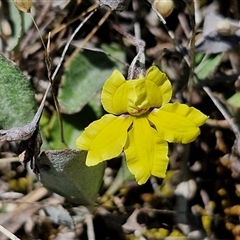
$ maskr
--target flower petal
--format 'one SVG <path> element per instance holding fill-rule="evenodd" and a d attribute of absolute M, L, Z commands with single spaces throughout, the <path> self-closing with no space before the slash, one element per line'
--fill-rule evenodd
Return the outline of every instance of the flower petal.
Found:
<path fill-rule="evenodd" d="M 160 106 L 158 106 L 150 105 L 153 107 L 160 107 L 161 105 L 169 102 L 172 96 L 172 87 L 170 82 L 168 78 L 165 73 L 161 72 L 156 66 L 153 66 L 149 68 L 146 74 L 146 75 L 145 79 L 154 83 L 158 86 L 160 93 L 161 91 L 162 98 L 162 102 Z M 153 97 L 154 97 L 156 98 L 157 97 L 153 95 Z"/>
<path fill-rule="evenodd" d="M 208 117 L 198 110 L 193 107 L 189 107 L 184 104 L 176 103 L 170 104 L 171 103 L 163 105 L 163 107 L 157 110 L 153 110 L 149 115 L 148 118 L 155 126 L 160 135 L 164 139 L 169 142 L 173 142 L 188 143 L 194 140 L 200 133 L 199 125 L 200 126 L 204 124 Z"/>
<path fill-rule="evenodd" d="M 104 84 L 101 96 L 101 101 L 104 108 L 107 112 L 118 115 L 125 113 L 127 113 L 135 115 L 139 115 L 145 112 L 150 108 L 155 107 L 160 107 L 169 101 L 171 97 L 172 93 L 172 89 L 171 84 L 166 75 L 160 71 L 157 67 L 153 66 L 148 70 L 145 78 L 133 79 L 126 81 L 123 75 L 116 69 L 109 78 Z"/>
<path fill-rule="evenodd" d="M 104 108 L 107 112 L 118 115 L 122 114 L 127 112 L 127 105 L 128 97 L 127 82 L 121 72 L 117 70 L 115 70 L 112 74 L 106 81 L 103 87 L 101 95 L 101 101 Z"/>
<path fill-rule="evenodd" d="M 147 118 L 142 117 L 134 119 L 133 126 L 128 135 L 128 139 L 124 149 L 126 156 L 127 165 L 131 173 L 135 175 L 136 181 L 140 184 L 144 184 L 148 179 L 152 175 L 163 178 L 165 174 L 168 164 L 168 146 L 167 142 L 159 137 L 156 130 L 151 127 L 147 119 Z"/>
<path fill-rule="evenodd" d="M 88 152 L 86 163 L 87 166 L 92 166 L 97 164 L 101 162 L 115 157 L 119 155 L 122 151 L 127 139 L 127 131 L 132 123 L 133 119 L 131 116 L 126 116 L 122 115 L 117 117 L 110 114 L 105 114 L 101 119 L 91 123 L 77 139 L 76 142 L 77 147 L 83 150 L 87 150 Z"/>
<path fill-rule="evenodd" d="M 138 115 L 142 115 L 140 114 L 147 112 L 150 107 L 149 100 L 148 102 L 147 96 L 146 81 L 143 79 L 136 79 L 134 80 L 128 80 L 127 84 L 128 90 L 128 96 L 127 111 L 129 114 Z"/>

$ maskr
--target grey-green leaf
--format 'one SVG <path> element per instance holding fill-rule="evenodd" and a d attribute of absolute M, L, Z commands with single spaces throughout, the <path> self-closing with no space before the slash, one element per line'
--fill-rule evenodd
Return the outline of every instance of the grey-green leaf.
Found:
<path fill-rule="evenodd" d="M 1 54 L 0 55 L 0 97 L 1 101 L 0 108 L 0 129 L 8 129 L 15 126 L 21 126 L 31 121 L 34 116 L 35 112 L 35 106 L 36 108 L 35 102 L 34 95 L 29 81 L 19 69 L 14 66 L 14 64 Z"/>
<path fill-rule="evenodd" d="M 44 186 L 52 191 L 57 193 L 65 197 L 71 202 L 86 206 L 93 206 L 96 200 L 97 195 L 100 187 L 101 186 L 105 168 L 105 163 L 101 163 L 95 166 L 91 167 L 87 167 L 85 164 L 87 152 L 68 149 L 63 150 L 52 150 L 46 151 L 41 154 L 39 162 L 37 163 L 40 173 L 40 180 Z"/>
<path fill-rule="evenodd" d="M 64 138 L 68 148 L 76 149 L 76 140 L 85 127 L 86 127 L 92 122 L 102 116 L 103 112 L 101 105 L 99 103 L 99 96 L 97 95 L 83 108 L 81 112 L 74 114 L 69 115 L 67 114 L 61 114 L 62 121 Z M 44 113 L 41 119 L 47 122 L 44 126 L 42 123 L 41 128 L 45 136 L 48 140 L 49 146 L 52 149 L 62 149 L 67 146 L 61 141 L 60 134 L 60 130 L 57 114 L 52 114 L 51 119 L 49 124 Z M 50 148 L 45 148 L 46 150 Z"/>
<path fill-rule="evenodd" d="M 30 15 L 19 11 L 18 10 L 13 2 L 14 1 L 9 2 L 9 16 L 12 24 L 11 25 L 13 29 L 12 28 L 13 35 L 12 33 L 11 41 L 7 41 L 8 46 L 8 50 L 16 50 L 13 48 L 18 48 L 20 40 L 22 39 L 28 29 L 31 27 L 32 23 L 33 23 Z M 31 12 L 33 15 L 34 16 L 35 9 L 33 5 L 31 8 Z"/>
<path fill-rule="evenodd" d="M 104 82 L 109 78 L 114 69 L 119 69 L 119 63 L 110 60 L 108 56 L 104 52 L 96 51 L 85 50 L 74 57 L 67 67 L 64 75 L 62 81 L 59 91 L 58 99 L 61 107 L 61 111 L 67 114 L 72 114 L 80 111 L 89 101 L 102 87 Z M 124 57 L 122 53 L 116 48 L 112 48 L 113 53 L 114 57 L 119 56 L 120 60 L 124 62 Z"/>

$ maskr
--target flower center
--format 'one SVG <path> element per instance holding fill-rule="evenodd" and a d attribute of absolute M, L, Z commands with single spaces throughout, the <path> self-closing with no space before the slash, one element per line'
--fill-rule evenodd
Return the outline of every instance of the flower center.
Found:
<path fill-rule="evenodd" d="M 144 109 L 133 109 L 130 111 L 129 112 L 130 115 L 137 116 L 142 115 L 148 111 L 150 109 L 148 108 Z"/>

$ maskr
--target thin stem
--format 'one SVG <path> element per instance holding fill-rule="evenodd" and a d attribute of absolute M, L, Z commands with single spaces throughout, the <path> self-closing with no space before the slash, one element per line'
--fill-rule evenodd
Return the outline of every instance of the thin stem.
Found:
<path fill-rule="evenodd" d="M 0 232 L 1 232 L 9 238 L 9 239 L 14 240 L 21 240 L 13 234 L 1 225 L 0 226 Z"/>
<path fill-rule="evenodd" d="M 109 16 L 112 12 L 111 10 L 108 10 L 98 23 L 86 37 L 78 48 L 72 53 L 71 57 L 67 60 L 66 65 L 68 65 L 70 61 L 74 58 L 85 45 L 94 35 L 97 31 L 108 18 Z"/>
<path fill-rule="evenodd" d="M 51 78 L 53 82 L 63 62 L 67 51 L 72 41 L 75 36 L 83 26 L 92 16 L 96 11 L 98 9 L 94 9 L 79 25 L 75 30 L 69 39 L 63 51 L 59 62 Z"/>
<path fill-rule="evenodd" d="M 236 137 L 237 145 L 237 149 L 239 154 L 240 152 L 240 132 L 238 127 L 237 124 L 235 124 L 233 120 L 225 109 L 221 104 L 214 96 L 212 93 L 212 92 L 209 87 L 205 86 L 203 86 L 203 89 L 207 94 L 218 109 L 229 124 L 232 130 Z"/>

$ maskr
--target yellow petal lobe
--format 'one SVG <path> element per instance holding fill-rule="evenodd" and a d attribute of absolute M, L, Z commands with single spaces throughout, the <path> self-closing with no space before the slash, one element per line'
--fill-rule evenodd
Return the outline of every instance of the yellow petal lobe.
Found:
<path fill-rule="evenodd" d="M 111 76 L 107 79 L 103 87 L 101 95 L 101 100 L 103 107 L 107 112 L 118 115 L 122 114 L 127 112 L 127 105 L 128 97 L 127 82 L 121 72 L 115 69 Z"/>
<path fill-rule="evenodd" d="M 148 118 L 155 126 L 158 132 L 162 138 L 169 142 L 184 143 L 188 143 L 194 141 L 200 133 L 199 126 L 203 125 L 208 118 L 208 117 L 198 110 L 193 107 L 188 107 L 187 105 L 178 103 L 172 103 L 174 104 L 169 103 L 164 105 L 163 107 L 157 110 L 153 110 L 149 115 Z"/>
<path fill-rule="evenodd" d="M 97 164 L 101 162 L 115 157 L 119 155 L 122 151 L 127 139 L 127 131 L 131 124 L 133 120 L 131 116 L 120 116 L 116 117 L 116 116 L 110 114 L 106 114 L 100 119 L 91 123 L 77 139 L 76 142 L 77 147 L 83 150 L 87 150 L 88 151 L 86 163 L 87 166 L 92 166 Z"/>
<path fill-rule="evenodd" d="M 154 83 L 159 88 L 159 92 L 161 92 L 162 97 L 162 101 L 161 105 L 169 102 L 172 96 L 172 87 L 170 82 L 168 78 L 165 73 L 161 72 L 156 66 L 153 66 L 148 69 L 148 70 L 145 77 L 146 81 L 150 81 Z M 151 106 L 154 107 L 161 107 L 159 106 Z M 155 97 L 157 96 L 152 96 Z"/>
<path fill-rule="evenodd" d="M 144 113 L 149 110 L 150 106 L 147 97 L 146 81 L 143 79 L 137 79 L 135 80 L 128 80 L 127 84 L 128 90 L 128 94 L 127 111 L 129 114 L 136 115 L 140 115 Z"/>
<path fill-rule="evenodd" d="M 133 79 L 126 81 L 123 75 L 116 69 L 109 78 L 104 84 L 101 96 L 101 101 L 104 108 L 107 112 L 117 115 L 128 113 L 132 115 L 139 115 L 143 114 L 151 108 L 160 107 L 169 101 L 172 95 L 172 89 L 171 84 L 166 75 L 160 71 L 157 67 L 153 66 L 148 70 L 145 78 Z"/>
<path fill-rule="evenodd" d="M 148 179 L 152 175 L 163 178 L 165 175 L 168 164 L 168 147 L 167 142 L 159 137 L 156 130 L 151 127 L 146 117 L 138 117 L 134 119 L 132 128 L 129 132 L 127 142 L 124 149 L 127 165 L 130 171 L 135 177 L 138 184 L 144 184 Z"/>

